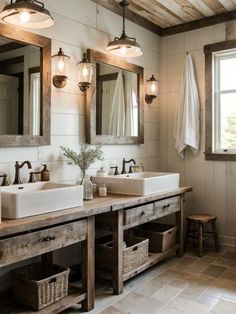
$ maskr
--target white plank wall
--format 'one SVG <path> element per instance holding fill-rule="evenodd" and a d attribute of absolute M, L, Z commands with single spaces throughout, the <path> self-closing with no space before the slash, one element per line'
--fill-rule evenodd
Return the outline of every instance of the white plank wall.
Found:
<path fill-rule="evenodd" d="M 88 0 L 44 0 L 45 6 L 49 9 L 55 20 L 55 27 L 37 32 L 52 39 L 53 53 L 57 53 L 60 46 L 71 57 L 68 85 L 62 90 L 52 87 L 52 120 L 51 145 L 46 147 L 0 148 L 0 173 L 8 173 L 11 183 L 14 177 L 14 164 L 16 160 L 22 161 L 30 159 L 34 170 L 41 169 L 43 163 L 48 163 L 52 180 L 63 182 L 75 182 L 79 172 L 78 167 L 69 165 L 63 161 L 60 145 L 66 146 L 76 150 L 80 149 L 80 143 L 85 141 L 85 96 L 80 92 L 78 87 L 76 63 L 81 60 L 83 51 L 90 48 L 104 52 L 104 48 L 112 37 L 120 35 L 122 27 L 122 21 L 121 17 L 103 8 Z M 111 165 L 117 165 L 121 168 L 122 158 L 133 158 L 139 163 L 143 163 L 147 171 L 156 171 L 159 167 L 159 104 L 157 99 L 152 105 L 145 105 L 145 145 L 112 145 L 104 146 L 105 162 L 94 165 L 90 171 L 91 175 L 95 173 L 97 168 L 104 164 L 107 169 Z M 160 38 L 156 35 L 131 22 L 127 22 L 127 31 L 130 35 L 135 36 L 144 49 L 144 56 L 132 61 L 144 67 L 146 80 L 153 74 L 159 79 L 160 45 Z M 76 263 L 79 254 L 77 248 L 67 248 L 71 252 L 67 254 L 59 254 L 59 264 L 68 261 L 72 264 Z M 0 269 L 0 290 L 4 288 L 4 284 L 9 282 L 8 272 L 9 268 Z M 26 168 L 21 171 L 23 181 L 27 181 L 29 172 Z M 6 1 L 0 0 L 0 10 Z"/>
<path fill-rule="evenodd" d="M 180 172 L 182 184 L 188 185 L 192 185 L 194 190 L 188 197 L 187 207 L 188 213 L 212 213 L 218 217 L 218 225 L 221 243 L 228 250 L 235 251 L 236 245 L 236 162 L 223 162 L 205 161 L 204 155 L 205 135 L 204 117 L 205 99 L 204 58 L 203 45 L 226 40 L 226 29 L 231 29 L 231 39 L 236 32 L 232 32 L 232 27 L 226 27 L 224 23 L 218 25 L 171 36 L 162 39 L 161 46 L 161 120 L 161 170 Z M 201 103 L 201 149 L 199 154 L 195 155 L 188 149 L 183 160 L 179 156 L 174 147 L 173 125 L 178 101 L 180 80 L 187 51 L 191 53 L 194 61 Z"/>

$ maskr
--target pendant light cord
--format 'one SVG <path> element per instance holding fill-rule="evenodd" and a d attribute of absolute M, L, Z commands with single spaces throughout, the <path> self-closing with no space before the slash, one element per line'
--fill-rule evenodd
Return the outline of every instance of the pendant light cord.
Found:
<path fill-rule="evenodd" d="M 126 20 L 125 22 L 126 18 L 126 7 L 130 6 L 129 5 L 129 2 L 127 0 L 123 0 L 120 3 L 121 8 L 122 6 L 123 15 L 122 13 L 123 17 L 123 26 L 122 37 L 125 38 L 127 37 L 126 32 Z"/>

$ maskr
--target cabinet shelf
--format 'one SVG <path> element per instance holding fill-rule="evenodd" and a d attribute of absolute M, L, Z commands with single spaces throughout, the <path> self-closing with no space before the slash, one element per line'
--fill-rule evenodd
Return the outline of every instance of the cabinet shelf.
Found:
<path fill-rule="evenodd" d="M 0 303 L 0 313 L 3 314 L 48 314 L 48 313 L 52 314 L 56 314 L 86 299 L 87 295 L 86 293 L 85 293 L 80 289 L 73 287 L 75 286 L 70 286 L 69 289 L 68 296 L 57 302 L 40 311 L 36 311 L 28 310 L 16 304 L 13 304 L 11 299 L 9 299 L 9 305 L 5 305 L 2 308 Z"/>
<path fill-rule="evenodd" d="M 150 252 L 149 255 L 148 261 L 142 265 L 135 269 L 125 274 L 123 274 L 123 281 L 126 281 L 138 274 L 144 271 L 162 260 L 171 255 L 180 248 L 180 244 L 176 244 L 176 245 L 162 253 L 154 253 Z M 113 280 L 113 276 L 112 273 L 104 270 L 99 269 L 97 270 L 96 271 L 96 275 L 99 279 L 100 278 L 112 281 Z"/>

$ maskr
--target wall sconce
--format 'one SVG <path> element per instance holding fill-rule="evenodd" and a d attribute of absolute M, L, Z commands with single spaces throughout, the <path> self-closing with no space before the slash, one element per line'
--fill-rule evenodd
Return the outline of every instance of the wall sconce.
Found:
<path fill-rule="evenodd" d="M 147 104 L 151 104 L 153 101 L 157 96 L 158 91 L 158 87 L 159 83 L 154 76 L 153 74 L 152 77 L 148 80 L 147 81 L 146 90 L 147 88 L 147 94 L 145 96 L 145 100 Z"/>
<path fill-rule="evenodd" d="M 53 83 L 56 88 L 64 88 L 66 85 L 68 77 L 67 76 L 69 64 L 70 57 L 64 54 L 64 53 L 62 50 L 62 48 L 60 48 L 57 54 L 53 55 L 52 58 L 52 63 L 53 79 Z"/>
<path fill-rule="evenodd" d="M 93 71 L 93 64 L 89 62 L 87 56 L 85 52 L 83 55 L 82 61 L 77 64 L 78 65 L 79 83 L 80 84 L 78 84 L 81 91 L 84 92 L 91 86 Z"/>
<path fill-rule="evenodd" d="M 9 4 L 5 6 L 0 14 L 0 19 L 6 23 L 25 28 L 40 29 L 47 28 L 53 26 L 54 21 L 49 11 L 45 8 L 43 2 L 36 0 L 11 0 Z"/>

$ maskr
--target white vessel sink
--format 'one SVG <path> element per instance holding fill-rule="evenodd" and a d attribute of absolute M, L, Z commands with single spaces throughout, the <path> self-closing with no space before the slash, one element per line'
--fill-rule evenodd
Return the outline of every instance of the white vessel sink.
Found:
<path fill-rule="evenodd" d="M 103 177 L 93 177 L 93 182 L 99 185 L 104 184 L 107 186 L 108 191 L 112 193 L 133 195 L 137 195 L 139 196 L 152 194 L 174 189 L 179 187 L 179 173 L 170 173 L 148 172 L 140 172 L 138 173 L 127 174 L 119 175 L 114 175 Z"/>
<path fill-rule="evenodd" d="M 78 185 L 73 185 L 49 182 L 38 182 L 36 183 L 28 183 L 19 185 L 15 185 L 1 188 L 2 206 L 2 217 L 10 219 L 14 219 L 37 215 L 74 207 L 81 206 L 83 205 L 83 187 Z"/>

